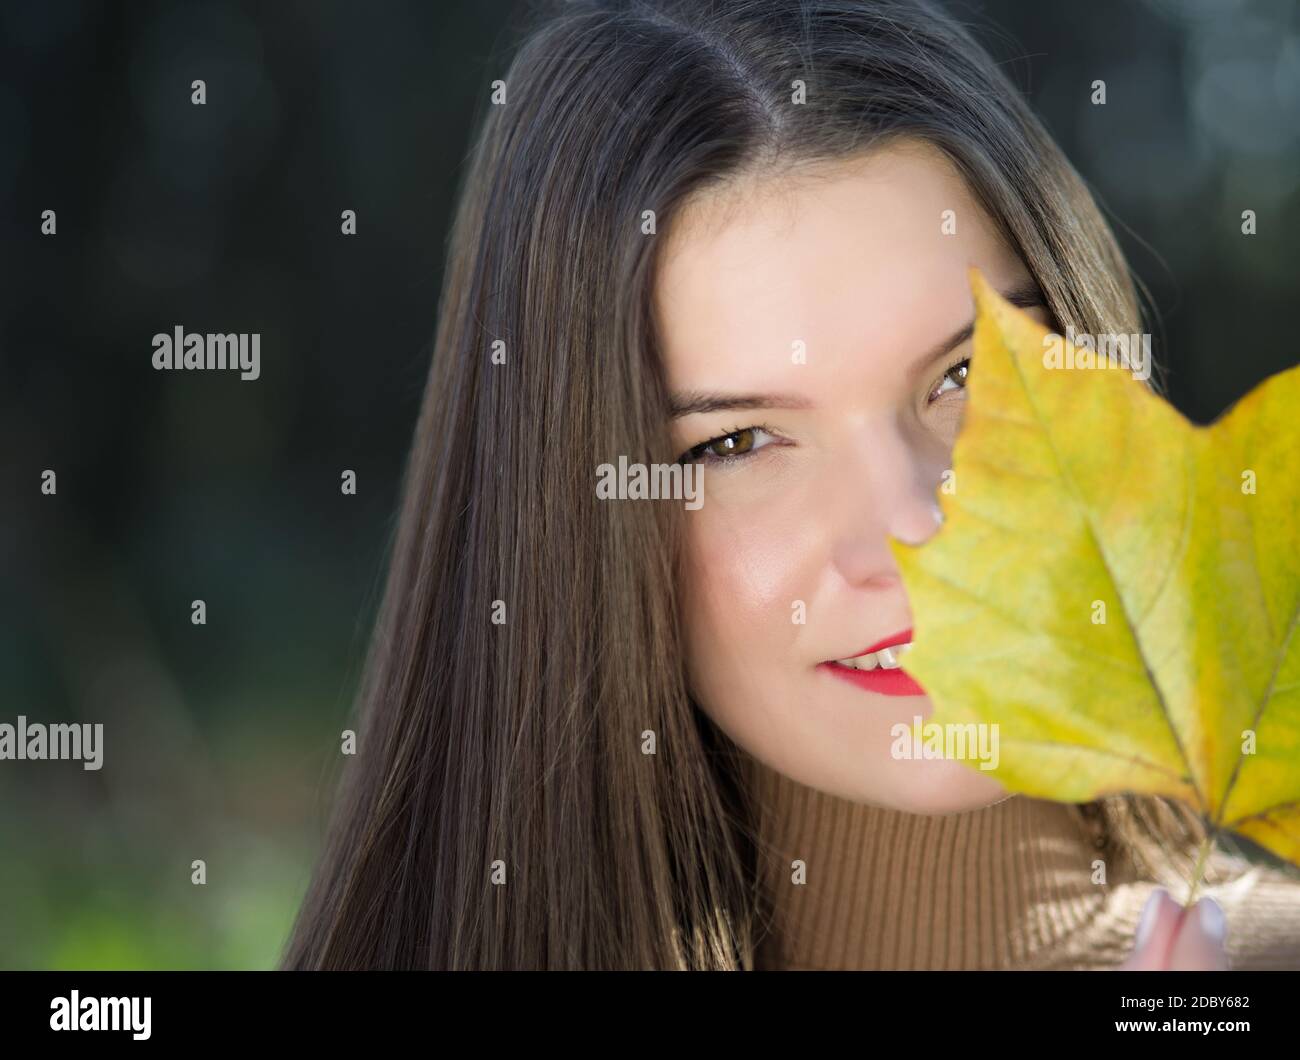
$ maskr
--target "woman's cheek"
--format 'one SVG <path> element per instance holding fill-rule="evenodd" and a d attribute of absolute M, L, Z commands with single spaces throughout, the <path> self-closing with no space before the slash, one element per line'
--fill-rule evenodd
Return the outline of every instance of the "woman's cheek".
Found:
<path fill-rule="evenodd" d="M 784 659 L 802 626 L 792 622 L 796 600 L 809 607 L 816 584 L 815 515 L 802 516 L 782 504 L 769 503 L 744 513 L 720 504 L 710 510 L 707 492 L 704 507 L 693 516 L 687 538 L 692 560 L 691 590 L 687 597 L 697 644 L 729 648 L 725 655 L 742 659 L 754 669 Z"/>

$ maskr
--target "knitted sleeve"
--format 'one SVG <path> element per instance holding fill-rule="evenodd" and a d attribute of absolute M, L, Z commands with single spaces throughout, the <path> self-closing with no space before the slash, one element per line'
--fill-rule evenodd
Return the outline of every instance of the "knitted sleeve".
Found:
<path fill-rule="evenodd" d="M 1228 924 L 1226 944 L 1230 968 L 1244 970 L 1300 970 L 1300 877 L 1290 871 L 1249 863 L 1239 857 L 1223 854 L 1215 859 L 1216 877 L 1226 881 L 1202 887 L 1201 893 L 1211 895 L 1223 907 Z M 1131 954 L 1141 911 L 1156 884 L 1149 880 L 1126 880 L 1110 888 L 1105 902 L 1082 930 L 1070 934 L 1033 966 L 1045 969 L 1115 969 Z M 1172 896 L 1181 901 L 1185 896 L 1174 891 Z"/>

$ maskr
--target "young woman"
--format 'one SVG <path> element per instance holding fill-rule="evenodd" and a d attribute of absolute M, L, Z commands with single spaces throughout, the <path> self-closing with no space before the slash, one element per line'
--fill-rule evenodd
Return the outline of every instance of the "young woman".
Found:
<path fill-rule="evenodd" d="M 361 727 L 326 846 L 282 962 L 290 968 L 935 968 L 1300 967 L 1300 883 L 1280 868 L 1254 868 L 1222 851 L 1209 862 L 1207 897 L 1185 912 L 1161 887 L 1184 887 L 1202 831 L 1196 817 L 1165 800 L 1116 795 L 1082 807 L 1014 796 L 966 762 L 895 760 L 890 727 L 931 709 L 888 649 L 869 657 L 893 676 L 863 680 L 843 661 L 908 640 L 912 615 L 886 540 L 922 541 L 937 528 L 935 498 L 960 422 L 972 310 L 970 265 L 1046 325 L 1094 334 L 1141 331 L 1135 291 L 1122 255 L 1082 182 L 987 54 L 939 8 L 901 0 L 749 0 L 727 4 L 646 2 L 566 2 L 531 32 L 496 91 L 463 181 L 438 318 L 436 348 L 407 474 L 387 587 L 361 692 Z M 703 467 L 703 503 L 597 496 L 599 465 Z"/>

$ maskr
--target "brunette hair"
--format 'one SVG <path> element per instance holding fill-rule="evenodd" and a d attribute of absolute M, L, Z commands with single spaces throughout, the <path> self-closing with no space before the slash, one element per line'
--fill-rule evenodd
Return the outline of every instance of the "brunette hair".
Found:
<path fill-rule="evenodd" d="M 428 381 L 405 477 L 389 572 L 359 695 L 358 754 L 347 760 L 326 843 L 281 963 L 284 968 L 750 969 L 765 914 L 740 754 L 692 701 L 684 673 L 675 578 L 681 553 L 677 506 L 597 503 L 592 469 L 617 453 L 647 464 L 674 458 L 651 306 L 656 250 L 677 213 L 696 192 L 750 175 L 866 151 L 896 137 L 918 137 L 944 150 L 1037 281 L 1056 320 L 1090 334 L 1140 331 L 1139 302 L 1124 258 L 1087 188 L 1003 72 L 962 24 L 925 0 L 636 0 L 622 3 L 583 0 L 541 6 L 481 122 L 459 193 Z M 1079 807 L 1115 850 L 1137 855 L 1151 871 L 1202 839 L 1200 819 L 1167 800 L 1122 796 Z"/>

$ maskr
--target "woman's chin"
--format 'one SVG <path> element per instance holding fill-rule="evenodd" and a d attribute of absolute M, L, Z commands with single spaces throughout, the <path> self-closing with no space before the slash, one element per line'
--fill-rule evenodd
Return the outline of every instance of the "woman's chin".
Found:
<path fill-rule="evenodd" d="M 932 760 L 906 764 L 917 768 L 906 770 L 892 793 L 894 807 L 904 812 L 919 814 L 943 814 L 972 811 L 993 805 L 1010 797 L 1010 793 L 988 772 L 963 762 L 948 760 Z"/>

